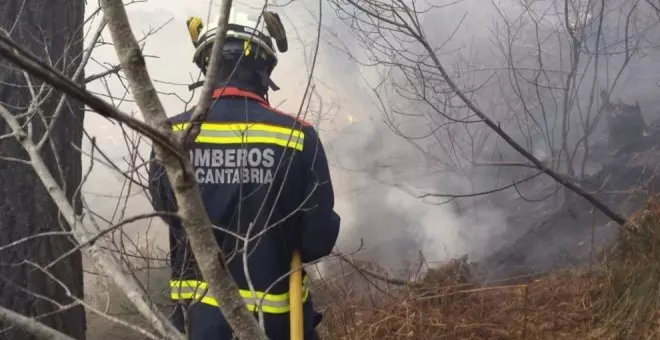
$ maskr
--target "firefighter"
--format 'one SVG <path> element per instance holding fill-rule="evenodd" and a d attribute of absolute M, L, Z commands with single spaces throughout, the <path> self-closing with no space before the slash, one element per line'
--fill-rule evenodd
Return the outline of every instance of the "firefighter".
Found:
<path fill-rule="evenodd" d="M 225 256 L 229 272 L 237 284 L 249 310 L 257 317 L 259 307 L 263 312 L 266 333 L 271 340 L 289 340 L 288 274 L 294 250 L 299 250 L 304 264 L 315 261 L 329 254 L 334 246 L 339 232 L 340 218 L 334 211 L 334 193 L 324 148 L 314 128 L 307 122 L 271 108 L 267 94 L 269 88 L 277 89 L 270 76 L 278 61 L 273 39 L 281 53 L 287 50 L 286 37 L 279 17 L 272 12 L 264 13 L 265 24 L 259 24 L 245 14 L 232 9 L 219 74 L 220 80 L 213 92 L 212 106 L 189 153 L 207 213 L 214 227 L 215 237 Z M 174 323 L 193 340 L 230 340 L 233 335 L 217 306 L 217 302 L 205 289 L 205 283 L 196 265 L 180 222 L 177 218 L 163 218 L 169 224 L 171 261 L 171 296 L 175 304 Z M 216 30 L 217 19 L 204 28 L 200 20 L 192 18 L 188 23 L 195 50 L 193 61 L 205 75 Z M 154 160 L 149 169 L 150 187 L 154 208 L 158 211 L 177 211 L 177 205 L 163 168 Z M 303 271 L 303 319 L 305 340 L 318 339 L 315 328 L 321 320 L 321 314 L 315 311 L 307 284 L 307 275 Z M 169 119 L 175 131 L 186 128 L 193 109 Z M 254 299 L 250 289 L 250 282 L 259 297 Z"/>

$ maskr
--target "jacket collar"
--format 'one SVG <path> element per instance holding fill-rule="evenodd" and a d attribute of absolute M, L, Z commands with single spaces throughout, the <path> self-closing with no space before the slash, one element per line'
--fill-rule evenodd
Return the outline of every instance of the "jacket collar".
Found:
<path fill-rule="evenodd" d="M 212 99 L 219 99 L 225 97 L 242 97 L 247 98 L 258 101 L 260 103 L 269 106 L 269 103 L 262 97 L 251 91 L 234 86 L 228 86 L 224 87 L 219 87 L 214 90 L 212 94 Z"/>
<path fill-rule="evenodd" d="M 249 98 L 257 101 L 262 104 L 269 105 L 268 100 L 264 98 L 256 88 L 252 85 L 248 83 L 232 79 L 230 80 L 224 80 L 218 81 L 212 94 L 213 99 L 218 99 L 222 97 L 238 97 Z"/>

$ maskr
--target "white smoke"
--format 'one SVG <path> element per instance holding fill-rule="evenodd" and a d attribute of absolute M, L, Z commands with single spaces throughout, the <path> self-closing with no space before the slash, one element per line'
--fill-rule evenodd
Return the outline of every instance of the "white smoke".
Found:
<path fill-rule="evenodd" d="M 380 110 L 406 109 L 415 115 L 415 106 L 393 93 L 386 96 L 383 104 L 376 100 L 370 87 L 389 75 L 383 67 L 364 67 L 355 60 L 366 56 L 366 46 L 360 45 L 347 27 L 324 1 L 322 39 L 314 80 L 317 93 L 311 106 L 315 110 L 323 109 L 320 123 L 321 137 L 327 146 L 336 193 L 337 209 L 343 221 L 339 244 L 340 251 L 351 251 L 363 238 L 367 256 L 385 266 L 397 267 L 419 259 L 418 250 L 430 261 L 441 261 L 453 256 L 465 254 L 478 258 L 507 238 L 506 212 L 475 198 L 458 198 L 444 204 L 437 204 L 442 198 L 427 200 L 415 197 L 424 193 L 466 194 L 491 189 L 510 183 L 488 171 L 475 171 L 463 177 L 439 169 L 438 162 L 455 162 L 434 151 L 448 140 L 412 142 L 394 133 L 383 121 L 387 119 Z M 438 55 L 462 85 L 478 85 L 504 64 L 493 36 L 495 22 L 502 20 L 490 1 L 465 0 L 448 7 L 435 9 L 424 15 L 422 22 L 430 39 L 439 44 L 446 41 Z M 159 58 L 146 58 L 150 73 L 159 80 L 156 84 L 170 116 L 181 112 L 186 105 L 179 98 L 189 99 L 190 94 L 185 87 L 198 73 L 191 61 L 192 48 L 184 24 L 188 15 L 206 16 L 208 3 L 184 3 L 180 1 L 161 0 L 156 10 L 149 4 L 128 6 L 134 29 L 139 38 L 150 29 L 164 24 L 171 18 L 175 19 L 146 41 L 145 53 Z M 297 112 L 304 91 L 315 45 L 318 4 L 315 0 L 296 1 L 281 10 L 291 44 L 289 52 L 282 54 L 272 79 L 283 89 L 271 95 L 272 103 L 282 103 L 282 111 Z M 108 195 L 123 195 L 120 175 L 97 164 L 84 189 L 95 211 L 107 217 L 116 216 L 117 201 Z M 118 127 L 95 115 L 87 114 L 85 127 L 110 158 L 121 162 L 128 150 Z M 646 83 L 656 83 L 656 62 L 650 55 L 644 63 L 633 64 L 621 82 L 622 92 L 634 97 L 656 92 L 658 86 L 627 86 L 629 79 L 646 79 Z M 494 82 L 480 89 L 475 96 L 488 113 L 505 116 L 512 109 L 501 102 L 500 83 Z M 95 61 L 85 70 L 89 74 L 96 73 L 117 62 L 111 45 L 95 51 Z M 106 84 L 96 81 L 87 87 L 94 92 L 104 92 L 107 85 L 115 96 L 123 95 L 122 82 L 114 78 Z M 131 196 L 126 215 L 148 211 L 150 207 L 142 195 Z M 411 121 L 394 121 L 406 132 L 425 132 L 430 126 L 412 118 Z M 494 1 L 508 17 L 513 18 L 520 14 L 519 1 Z M 532 152 L 542 160 L 551 157 L 545 145 L 537 142 Z M 146 239 L 167 249 L 165 230 L 161 224 L 156 242 L 150 235 Z M 503 143 L 489 139 L 484 150 L 491 150 Z M 124 102 L 120 108 L 128 112 L 135 109 L 133 102 Z M 135 225 L 133 236 L 145 231 L 146 227 Z M 141 154 L 146 158 L 149 148 L 142 142 Z M 305 117 L 315 123 L 317 111 Z M 258 6 L 261 2 L 255 0 L 240 2 Z M 511 151 L 509 160 L 518 160 Z M 85 157 L 85 167 L 91 163 Z"/>

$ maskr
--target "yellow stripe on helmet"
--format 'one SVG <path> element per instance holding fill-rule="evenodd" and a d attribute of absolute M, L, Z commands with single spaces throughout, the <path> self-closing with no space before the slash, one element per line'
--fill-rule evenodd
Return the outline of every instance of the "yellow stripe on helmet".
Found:
<path fill-rule="evenodd" d="M 252 52 L 251 49 L 251 42 L 247 40 L 244 40 L 244 54 L 245 56 L 249 56 Z M 268 55 L 266 53 L 263 49 L 259 48 L 259 57 L 263 59 L 267 59 Z"/>

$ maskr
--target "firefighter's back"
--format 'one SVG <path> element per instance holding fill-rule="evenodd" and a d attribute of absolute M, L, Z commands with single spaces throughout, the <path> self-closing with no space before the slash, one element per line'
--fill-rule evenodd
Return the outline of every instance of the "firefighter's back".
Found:
<path fill-rule="evenodd" d="M 260 303 L 266 316 L 268 333 L 274 339 L 288 333 L 288 273 L 294 244 L 292 235 L 297 232 L 298 214 L 303 201 L 303 184 L 299 180 L 304 169 L 300 164 L 306 129 L 310 127 L 305 122 L 271 108 L 263 99 L 239 88 L 226 87 L 213 93 L 216 99 L 189 154 L 208 215 L 215 228 L 214 232 L 217 241 L 226 257 L 230 272 L 245 297 L 250 295 L 250 286 L 261 295 L 265 293 L 262 300 L 252 303 L 247 299 L 248 307 L 254 310 Z M 189 111 L 171 119 L 174 130 L 185 127 L 191 116 Z M 182 268 L 185 276 L 201 279 L 200 273 L 191 273 L 185 263 Z M 314 315 L 311 306 L 306 306 L 308 316 Z M 209 309 L 206 315 L 215 315 Z M 223 324 L 209 327 L 227 327 Z"/>

